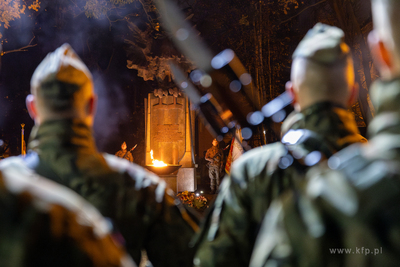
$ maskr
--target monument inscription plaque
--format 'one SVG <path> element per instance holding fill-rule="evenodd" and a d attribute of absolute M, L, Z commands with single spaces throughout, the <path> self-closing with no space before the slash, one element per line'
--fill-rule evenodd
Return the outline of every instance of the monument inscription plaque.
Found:
<path fill-rule="evenodd" d="M 174 181 L 168 174 L 168 177 L 162 177 L 172 189 L 176 192 L 183 189 L 193 191 L 196 187 L 193 164 L 191 157 L 192 149 L 190 134 L 194 127 L 194 111 L 190 111 L 188 106 L 186 97 L 169 95 L 160 97 L 150 93 L 146 102 L 146 165 L 152 165 L 150 151 L 153 150 L 153 158 L 159 160 L 169 165 L 182 165 L 182 167 L 174 177 Z M 185 168 L 193 169 L 192 172 L 185 170 Z M 193 125 L 189 125 L 191 120 Z M 189 119 L 191 115 L 193 119 Z"/>
<path fill-rule="evenodd" d="M 185 131 L 186 99 L 182 97 L 166 96 L 162 98 L 151 99 L 151 112 L 150 145 L 154 153 L 154 157 L 168 164 L 177 165 L 179 161 L 185 154 Z"/>

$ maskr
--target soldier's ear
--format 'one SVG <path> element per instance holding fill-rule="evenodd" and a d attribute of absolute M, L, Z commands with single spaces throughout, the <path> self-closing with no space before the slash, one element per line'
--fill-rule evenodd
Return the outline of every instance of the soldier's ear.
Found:
<path fill-rule="evenodd" d="M 350 107 L 356 102 L 358 95 L 359 89 L 359 85 L 358 83 L 354 83 L 353 87 L 351 89 L 349 98 L 348 103 L 348 107 Z"/>
<path fill-rule="evenodd" d="M 384 78 L 390 79 L 394 67 L 394 63 L 390 52 L 383 41 L 378 35 L 375 31 L 371 31 L 368 36 L 368 41 L 372 55 L 373 55 L 374 60 L 378 67 L 381 75 Z"/>
<path fill-rule="evenodd" d="M 96 112 L 97 104 L 97 97 L 96 95 L 92 95 L 89 99 L 87 105 L 87 111 L 86 111 L 88 116 L 94 116 Z"/>
<path fill-rule="evenodd" d="M 32 119 L 36 122 L 37 122 L 37 112 L 35 104 L 35 99 L 34 95 L 30 94 L 26 97 L 26 104 L 28 111 L 29 114 Z"/>
<path fill-rule="evenodd" d="M 292 106 L 296 108 L 298 105 L 298 97 L 296 93 L 296 90 L 294 90 L 293 85 L 294 84 L 290 81 L 288 81 L 287 83 L 286 81 L 285 88 L 286 92 L 291 96 L 293 100 L 292 101 Z"/>

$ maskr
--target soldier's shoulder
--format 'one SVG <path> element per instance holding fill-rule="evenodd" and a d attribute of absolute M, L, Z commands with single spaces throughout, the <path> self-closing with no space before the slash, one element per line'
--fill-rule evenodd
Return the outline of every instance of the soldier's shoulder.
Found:
<path fill-rule="evenodd" d="M 121 174 L 127 173 L 135 182 L 135 187 L 138 189 L 147 187 L 151 185 L 156 186 L 160 192 L 166 190 L 166 185 L 165 181 L 161 179 L 155 174 L 136 164 L 129 161 L 125 159 L 122 159 L 116 156 L 105 153 L 104 152 L 103 156 L 107 164 L 112 170 Z M 173 194 L 167 190 L 169 195 Z"/>
<path fill-rule="evenodd" d="M 287 150 L 283 144 L 279 142 L 274 143 L 255 148 L 245 153 L 235 161 L 232 165 L 231 175 L 233 182 L 240 182 L 244 180 L 249 180 L 253 179 L 263 173 L 271 173 L 275 170 L 278 165 L 280 158 L 285 155 Z"/>
<path fill-rule="evenodd" d="M 343 173 L 351 183 L 357 187 L 366 182 L 368 177 L 375 176 L 377 180 L 389 175 L 392 170 L 389 166 L 391 161 L 386 159 L 384 153 L 375 148 L 369 144 L 362 144 L 358 143 L 347 147 L 330 157 L 326 164 L 327 172 L 332 171 Z M 378 167 L 380 173 L 379 177 L 375 175 L 374 167 Z"/>
<path fill-rule="evenodd" d="M 135 266 L 128 255 L 124 253 L 122 247 L 118 245 L 111 238 L 111 233 L 112 225 L 102 217 L 102 215 L 90 204 L 77 194 L 71 190 L 54 182 L 40 176 L 35 173 L 25 165 L 23 159 L 19 157 L 14 157 L 0 163 L 0 186 L 2 197 L 7 197 L 7 202 L 2 204 L 9 205 L 11 200 L 19 202 L 17 212 L 23 214 L 26 210 L 31 215 L 33 211 L 42 216 L 19 216 L 22 221 L 22 225 L 28 229 L 33 225 L 48 222 L 52 227 L 39 228 L 35 227 L 36 231 L 46 231 L 44 232 L 35 233 L 30 240 L 30 249 L 37 249 L 44 253 L 48 247 L 34 247 L 45 242 L 53 242 L 57 244 L 51 252 L 55 254 L 49 256 L 49 262 L 56 260 L 66 260 L 63 255 L 62 249 L 69 250 L 71 247 L 79 256 L 80 250 L 93 264 L 99 260 L 101 254 L 105 263 L 92 265 L 103 266 L 109 264 L 115 266 Z M 71 243 L 63 243 L 61 248 L 58 240 L 62 240 L 66 237 Z M 89 249 L 82 244 L 86 242 L 92 244 Z M 57 240 L 51 238 L 50 236 L 57 236 Z M 35 256 L 34 260 L 42 261 Z M 31 235 L 28 230 L 25 235 Z"/>
<path fill-rule="evenodd" d="M 9 157 L 0 161 L 0 171 L 4 174 L 2 175 L 7 174 L 15 176 L 27 177 L 32 175 L 33 171 L 32 170 L 28 168 L 27 164 L 21 156 L 12 156 L 14 157 Z"/>
<path fill-rule="evenodd" d="M 358 144 L 354 144 L 346 148 L 335 154 L 327 161 L 310 169 L 307 173 L 307 195 L 313 198 L 321 197 L 327 201 L 338 210 L 346 214 L 353 214 L 358 211 L 361 199 L 374 199 L 374 203 L 384 202 L 390 199 L 398 199 L 398 192 L 394 188 L 400 188 L 400 181 L 399 177 L 400 169 L 396 161 L 389 159 L 390 155 L 384 153 L 374 146 Z M 371 210 L 367 212 L 376 212 Z"/>
<path fill-rule="evenodd" d="M 105 222 L 100 214 L 96 209 L 77 194 L 71 190 L 52 181 L 44 178 L 36 174 L 34 171 L 27 167 L 21 157 L 11 157 L 0 162 L 0 170 L 4 186 L 10 193 L 18 195 L 23 192 L 29 193 L 35 200 L 43 204 L 37 207 L 46 207 L 46 205 L 58 205 L 70 211 L 83 216 L 83 218 L 91 218 L 87 220 L 92 222 L 94 227 L 98 228 L 103 233 L 108 231 L 109 227 L 108 223 Z"/>

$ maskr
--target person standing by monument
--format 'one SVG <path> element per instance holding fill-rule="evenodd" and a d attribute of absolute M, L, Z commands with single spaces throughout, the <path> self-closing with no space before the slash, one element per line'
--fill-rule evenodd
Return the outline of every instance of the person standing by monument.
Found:
<path fill-rule="evenodd" d="M 212 142 L 212 147 L 208 149 L 206 153 L 205 158 L 208 162 L 209 171 L 210 185 L 211 193 L 215 193 L 218 189 L 220 181 L 221 169 L 222 169 L 223 161 L 223 151 L 219 148 L 219 144 L 217 140 L 215 138 Z"/>
<path fill-rule="evenodd" d="M 36 123 L 32 130 L 28 147 L 30 150 L 21 165 L 26 165 L 38 174 L 71 188 L 91 203 L 106 217 L 110 218 L 122 236 L 127 250 L 136 262 L 140 262 L 141 250 L 146 250 L 149 259 L 154 267 L 163 266 L 191 266 L 193 257 L 193 249 L 187 247 L 197 227 L 197 219 L 190 214 L 179 200 L 175 198 L 173 192 L 166 187 L 166 183 L 153 174 L 136 165 L 112 155 L 99 153 L 95 145 L 92 129 L 95 112 L 96 96 L 94 91 L 91 73 L 69 44 L 64 44 L 53 52 L 48 54 L 35 70 L 31 80 L 31 93 L 26 100 L 29 113 Z"/>
<path fill-rule="evenodd" d="M 134 160 L 131 152 L 135 147 L 129 151 L 127 149 L 127 145 L 125 141 L 121 144 L 121 150 L 117 151 L 115 154 L 117 157 L 125 159 L 131 162 Z"/>

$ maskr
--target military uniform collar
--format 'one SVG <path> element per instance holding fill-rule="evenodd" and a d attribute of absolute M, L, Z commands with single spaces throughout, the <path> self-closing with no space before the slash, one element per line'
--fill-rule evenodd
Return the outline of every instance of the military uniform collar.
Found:
<path fill-rule="evenodd" d="M 311 115 L 319 111 L 324 110 L 329 110 L 335 108 L 346 109 L 344 106 L 337 103 L 335 103 L 328 101 L 322 101 L 324 102 L 319 102 L 312 105 L 302 110 L 301 113 L 307 116 Z"/>
<path fill-rule="evenodd" d="M 95 144 L 91 128 L 85 124 L 82 120 L 72 119 L 65 119 L 63 120 L 58 120 L 46 121 L 39 125 L 34 127 L 31 134 L 28 148 L 36 151 L 56 147 L 75 150 L 87 150 L 94 153 L 96 150 Z"/>
<path fill-rule="evenodd" d="M 346 110 L 343 106 L 327 101 L 316 103 L 304 109 L 300 112 L 294 111 L 286 118 L 282 125 L 282 136 L 291 129 L 303 129 L 307 128 L 305 124 L 306 124 L 307 118 L 313 116 L 323 116 L 322 113 L 325 112 L 334 112 L 333 110 L 336 108 Z"/>
<path fill-rule="evenodd" d="M 343 107 L 330 102 L 320 102 L 309 107 L 300 112 L 294 112 L 288 116 L 282 126 L 282 134 L 284 134 L 291 129 L 295 130 L 300 129 L 307 129 L 323 136 L 326 142 L 330 142 L 336 149 L 341 149 L 351 143 L 363 141 L 367 141 L 360 134 L 352 113 Z"/>

